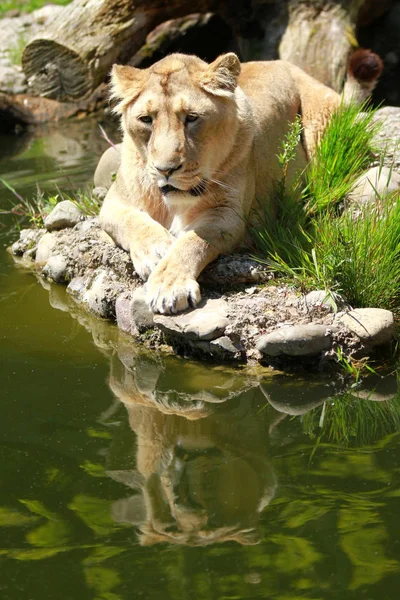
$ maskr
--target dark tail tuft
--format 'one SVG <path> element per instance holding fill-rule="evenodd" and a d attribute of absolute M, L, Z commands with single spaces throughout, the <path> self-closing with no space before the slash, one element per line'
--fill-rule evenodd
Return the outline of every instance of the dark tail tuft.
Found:
<path fill-rule="evenodd" d="M 362 84 L 371 84 L 377 81 L 383 69 L 383 63 L 380 57 L 371 51 L 366 49 L 358 49 L 349 57 L 348 69 L 349 75 L 354 78 Z"/>

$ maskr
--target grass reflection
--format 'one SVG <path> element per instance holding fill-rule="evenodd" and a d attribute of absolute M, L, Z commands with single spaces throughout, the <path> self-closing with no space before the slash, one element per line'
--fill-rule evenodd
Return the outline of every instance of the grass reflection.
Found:
<path fill-rule="evenodd" d="M 394 393 L 380 394 L 374 390 L 370 391 L 359 389 L 334 396 L 301 417 L 304 430 L 312 439 L 340 444 L 369 445 L 391 433 L 400 431 L 400 394 L 398 390 Z"/>

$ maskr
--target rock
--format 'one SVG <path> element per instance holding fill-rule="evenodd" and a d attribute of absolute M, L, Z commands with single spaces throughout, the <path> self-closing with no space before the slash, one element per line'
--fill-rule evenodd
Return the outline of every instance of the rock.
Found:
<path fill-rule="evenodd" d="M 44 224 L 47 230 L 50 231 L 61 229 L 74 227 L 78 223 L 84 219 L 84 215 L 74 203 L 68 200 L 66 200 L 57 204 L 50 214 L 45 218 Z"/>
<path fill-rule="evenodd" d="M 117 144 L 117 145 L 109 147 L 102 155 L 96 168 L 94 175 L 94 181 L 95 189 L 102 188 L 107 191 L 110 187 L 115 178 L 121 162 L 121 144 Z"/>
<path fill-rule="evenodd" d="M 169 334 L 182 336 L 189 340 L 202 340 L 207 341 L 215 339 L 222 336 L 229 322 L 227 316 L 227 306 L 225 302 L 217 299 L 209 299 L 193 310 L 182 314 L 169 316 L 159 315 L 154 315 L 154 324 L 163 331 Z"/>
<path fill-rule="evenodd" d="M 115 308 L 117 324 L 120 329 L 128 333 L 131 333 L 132 325 L 131 312 L 131 308 L 132 296 L 130 292 L 124 292 L 117 297 L 116 302 Z"/>
<path fill-rule="evenodd" d="M 46 232 L 41 238 L 38 243 L 37 248 L 35 260 L 36 264 L 40 265 L 44 265 L 49 259 L 52 253 L 56 243 L 56 238 L 52 233 Z"/>
<path fill-rule="evenodd" d="M 299 300 L 299 308 L 307 311 L 311 309 L 321 308 L 329 312 L 337 312 L 337 310 L 343 310 L 346 306 L 344 299 L 338 294 L 334 292 L 328 292 L 324 290 L 314 290 L 303 296 Z"/>
<path fill-rule="evenodd" d="M 230 254 L 232 255 L 221 256 L 215 261 L 206 267 L 198 280 L 220 287 L 222 285 L 234 285 L 242 283 L 260 283 L 265 282 L 271 278 L 271 273 L 269 267 L 251 258 L 245 254 Z"/>
<path fill-rule="evenodd" d="M 400 164 L 400 156 L 398 140 L 400 135 L 400 106 L 386 106 L 376 111 L 373 121 L 379 123 L 380 127 L 373 140 L 374 147 L 376 147 L 380 152 L 385 164 L 390 167 L 394 164 L 398 167 Z M 396 84 L 396 92 L 398 95 L 397 86 Z M 385 67 L 384 72 L 387 71 Z"/>
<path fill-rule="evenodd" d="M 66 281 L 66 275 L 67 265 L 66 261 L 64 257 L 60 255 L 54 255 L 49 258 L 44 267 L 41 273 L 56 283 L 62 283 Z"/>
<path fill-rule="evenodd" d="M 10 50 L 18 50 L 20 45 L 24 45 L 45 26 L 52 21 L 57 14 L 63 9 L 63 7 L 49 4 L 31 13 L 23 13 L 17 16 L 13 15 L 10 10 L 1 20 L 2 32 L 0 39 L 0 56 L 10 54 Z"/>
<path fill-rule="evenodd" d="M 78 299 L 83 294 L 84 290 L 88 287 L 90 279 L 89 277 L 83 277 L 79 276 L 73 278 L 70 282 L 67 288 L 67 292 Z"/>
<path fill-rule="evenodd" d="M 225 361 L 232 361 L 243 360 L 245 352 L 244 348 L 240 342 L 234 343 L 229 337 L 225 335 L 214 340 L 209 341 L 196 339 L 188 341 L 189 347 L 193 348 L 197 355 L 199 354 L 211 357 L 209 356 Z"/>
<path fill-rule="evenodd" d="M 86 234 L 92 230 L 98 228 L 99 226 L 98 222 L 96 218 L 92 218 L 79 222 L 76 226 L 76 227 L 82 234 Z M 100 235 L 103 236 L 103 232 L 102 229 Z M 109 237 L 104 231 L 105 236 Z"/>
<path fill-rule="evenodd" d="M 94 188 L 93 187 L 92 193 L 93 197 L 102 202 L 107 194 L 108 190 L 106 187 L 102 187 L 98 186 Z"/>
<path fill-rule="evenodd" d="M 11 246 L 11 253 L 17 256 L 21 256 L 26 252 L 36 248 L 40 240 L 45 234 L 45 229 L 25 229 L 20 231 L 20 236 L 18 240 Z"/>
<path fill-rule="evenodd" d="M 19 94 L 26 92 L 27 88 L 27 84 L 25 76 L 21 70 L 21 68 L 15 65 L 0 65 L 0 92 L 6 93 L 14 95 Z"/>
<path fill-rule="evenodd" d="M 257 344 L 257 349 L 263 354 L 271 356 L 278 356 L 282 355 L 297 356 L 314 355 L 329 348 L 331 344 L 331 336 L 327 326 L 312 323 L 311 324 L 283 327 L 261 337 Z"/>
<path fill-rule="evenodd" d="M 122 294 L 116 299 L 116 317 L 118 326 L 123 330 L 133 335 L 137 335 L 153 327 L 154 314 L 149 308 L 146 302 L 143 287 L 138 287 L 133 293 L 129 291 Z"/>
<path fill-rule="evenodd" d="M 239 358 L 242 356 L 244 349 L 240 343 L 235 343 L 227 336 L 222 336 L 210 342 L 210 350 L 212 354 L 231 359 L 235 358 Z"/>
<path fill-rule="evenodd" d="M 395 333 L 395 326 L 393 312 L 384 309 L 374 308 L 359 308 L 339 316 L 337 320 L 339 324 L 343 324 L 363 342 L 373 346 L 388 343 Z"/>
<path fill-rule="evenodd" d="M 115 319 L 115 307 L 116 299 L 124 290 L 123 285 L 113 276 L 112 272 L 100 268 L 94 271 L 94 275 L 86 289 L 84 289 L 80 296 L 80 300 L 87 306 L 90 311 L 104 318 Z"/>
<path fill-rule="evenodd" d="M 348 199 L 351 204 L 362 205 L 371 203 L 375 203 L 377 199 L 382 198 L 400 188 L 400 175 L 392 169 L 385 167 L 374 166 L 359 177 L 348 195 Z"/>
<path fill-rule="evenodd" d="M 145 292 L 142 285 L 133 292 L 131 300 L 131 330 L 133 334 L 144 331 L 149 328 L 152 328 L 154 323 L 154 313 L 150 310 L 145 298 Z"/>

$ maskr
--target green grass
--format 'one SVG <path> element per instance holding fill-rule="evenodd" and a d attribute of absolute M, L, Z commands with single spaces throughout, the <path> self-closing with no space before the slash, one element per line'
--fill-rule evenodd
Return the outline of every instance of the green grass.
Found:
<path fill-rule="evenodd" d="M 38 190 L 35 198 L 31 200 L 23 197 L 5 180 L 0 177 L 0 183 L 2 184 L 14 194 L 15 200 L 9 210 L 3 210 L 0 214 L 10 214 L 16 217 L 16 224 L 19 228 L 28 219 L 29 225 L 38 228 L 43 227 L 45 218 L 59 202 L 66 200 L 73 202 L 81 211 L 85 216 L 94 216 L 98 214 L 100 209 L 101 203 L 90 191 L 83 191 L 79 190 L 74 192 L 73 196 L 58 190 L 58 193 L 51 195 L 44 194 L 41 190 Z"/>
<path fill-rule="evenodd" d="M 47 4 L 51 4 L 64 5 L 68 4 L 73 0 L 3 0 L 0 4 L 0 17 L 6 13 L 11 10 L 18 10 L 22 12 L 31 12 Z"/>
<path fill-rule="evenodd" d="M 271 219 L 267 213 L 260 226 L 253 229 L 254 254 L 259 260 L 268 264 L 274 272 L 289 279 L 302 290 L 321 288 L 328 292 L 335 291 L 341 293 L 355 307 L 378 307 L 400 312 L 400 195 L 396 193 L 386 198 L 378 198 L 374 205 L 369 204 L 355 212 L 352 208 L 345 209 L 346 196 L 356 180 L 370 166 L 373 149 L 373 139 L 378 127 L 372 123 L 374 111 L 365 108 L 360 115 L 358 107 L 341 107 L 329 124 L 314 158 L 300 182 L 289 188 L 286 184 L 287 165 L 293 155 L 288 146 L 296 146 L 298 137 L 298 123 L 294 124 L 284 143 L 284 152 L 278 156 L 284 175 L 275 187 L 276 218 Z"/>
<path fill-rule="evenodd" d="M 26 39 L 24 34 L 20 34 L 22 35 L 18 35 L 14 41 L 14 45 L 8 48 L 8 52 L 9 58 L 12 64 L 17 65 L 21 65 L 22 54 L 24 49 L 26 45 Z"/>
<path fill-rule="evenodd" d="M 370 166 L 373 149 L 373 139 L 379 128 L 378 124 L 372 122 L 375 110 L 368 110 L 366 106 L 351 105 L 346 107 L 342 106 L 332 117 L 329 123 L 307 172 L 307 185 L 304 191 L 306 213 L 313 214 L 321 212 L 328 208 L 331 209 L 342 202 L 350 190 L 356 178 Z"/>

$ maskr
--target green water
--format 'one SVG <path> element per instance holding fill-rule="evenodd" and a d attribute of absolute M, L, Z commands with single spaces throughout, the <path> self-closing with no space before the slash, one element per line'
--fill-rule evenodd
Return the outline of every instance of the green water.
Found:
<path fill-rule="evenodd" d="M 0 232 L 1 251 L 0 268 L 1 409 L 0 430 L 0 600 L 129 600 L 133 598 L 179 600 L 216 600 L 265 598 L 288 599 L 397 599 L 400 582 L 400 402 L 395 373 L 384 379 L 373 377 L 362 386 L 346 391 L 341 377 L 309 380 L 260 371 L 249 373 L 143 352 L 113 326 L 82 313 L 60 286 L 49 286 L 15 263 L 5 249 L 15 238 L 10 217 L 3 216 Z M 24 195 L 32 194 L 36 180 L 46 190 L 55 185 L 72 189 L 89 181 L 96 157 L 103 147 L 95 122 L 39 131 L 37 138 L 13 140 L 0 139 L 0 174 Z M 0 207 L 8 207 L 12 194 L 1 188 Z"/>

